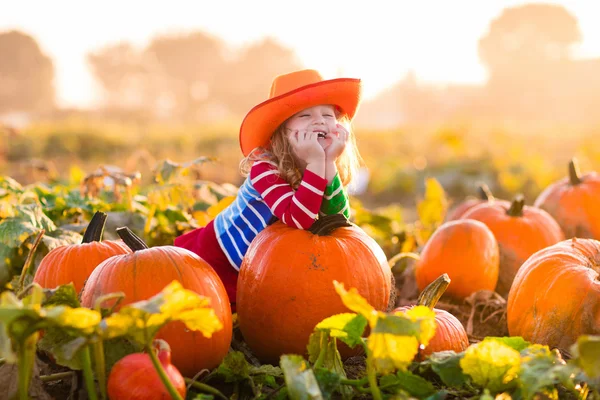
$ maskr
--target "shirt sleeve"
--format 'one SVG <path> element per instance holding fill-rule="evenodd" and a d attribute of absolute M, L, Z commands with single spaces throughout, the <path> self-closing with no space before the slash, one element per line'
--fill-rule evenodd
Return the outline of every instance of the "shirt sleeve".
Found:
<path fill-rule="evenodd" d="M 250 172 L 250 181 L 274 215 L 287 225 L 300 229 L 309 229 L 316 219 L 322 203 L 327 180 L 308 170 L 304 172 L 301 183 L 295 192 L 290 184 L 281 177 L 275 164 L 267 161 L 257 161 L 252 166 Z"/>
<path fill-rule="evenodd" d="M 332 182 L 326 186 L 320 212 L 321 215 L 329 215 L 341 213 L 347 218 L 350 218 L 349 199 L 347 193 L 343 186 L 338 174 L 337 172 Z"/>

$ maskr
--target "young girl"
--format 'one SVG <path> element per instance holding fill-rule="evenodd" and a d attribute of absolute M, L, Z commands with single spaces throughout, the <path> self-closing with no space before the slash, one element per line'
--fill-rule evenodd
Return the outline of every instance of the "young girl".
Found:
<path fill-rule="evenodd" d="M 245 157 L 240 165 L 246 179 L 239 189 L 236 199 L 206 226 L 187 233 L 175 239 L 174 245 L 192 250 L 213 267 L 224 283 L 234 312 L 235 311 L 237 275 L 244 256 L 254 237 L 276 218 L 292 228 L 309 229 L 319 215 L 342 213 L 349 218 L 348 196 L 344 188 L 351 180 L 358 167 L 359 156 L 354 137 L 349 130 L 349 123 L 354 116 L 360 102 L 361 84 L 359 79 L 344 78 L 324 80 L 316 70 L 301 70 L 275 77 L 272 84 L 269 99 L 252 108 L 243 120 L 240 130 L 240 146 Z"/>

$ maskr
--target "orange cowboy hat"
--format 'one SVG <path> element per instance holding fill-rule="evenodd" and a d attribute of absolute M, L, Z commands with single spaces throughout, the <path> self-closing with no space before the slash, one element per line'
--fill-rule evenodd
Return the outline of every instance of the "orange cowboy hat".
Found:
<path fill-rule="evenodd" d="M 291 116 L 304 109 L 321 104 L 331 104 L 339 107 L 342 113 L 347 115 L 350 120 L 354 117 L 360 102 L 361 94 L 361 80 L 352 78 L 341 78 L 324 80 L 318 71 L 311 69 L 306 69 L 276 76 L 272 83 L 269 98 L 252 108 L 245 117 L 240 128 L 239 138 L 242 151 L 245 157 L 255 148 L 267 144 L 271 136 L 278 127 Z"/>

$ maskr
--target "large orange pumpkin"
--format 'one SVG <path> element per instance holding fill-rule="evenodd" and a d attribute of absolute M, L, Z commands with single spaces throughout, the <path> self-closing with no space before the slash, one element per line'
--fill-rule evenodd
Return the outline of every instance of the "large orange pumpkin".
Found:
<path fill-rule="evenodd" d="M 500 266 L 498 283 L 495 291 L 505 298 L 509 291 L 515 275 L 525 260 L 538 250 L 552 245 L 564 240 L 564 235 L 560 227 L 550 214 L 536 207 L 525 206 L 523 197 L 519 195 L 510 204 L 494 203 L 481 204 L 468 211 L 462 218 L 473 219 L 483 222 L 493 233 L 498 243 L 500 252 Z"/>
<path fill-rule="evenodd" d="M 464 351 L 469 345 L 469 341 L 468 336 L 461 322 L 453 315 L 445 310 L 434 308 L 438 301 L 445 291 L 451 281 L 447 274 L 443 274 L 424 289 L 419 296 L 417 301 L 417 305 L 423 305 L 432 309 L 435 313 L 436 328 L 434 336 L 429 343 L 424 349 L 420 349 L 417 358 L 420 361 L 424 360 L 428 355 L 437 352 L 450 350 L 458 353 Z M 406 312 L 415 306 L 403 306 L 395 309 L 394 312 Z"/>
<path fill-rule="evenodd" d="M 541 250 L 532 255 L 518 271 L 509 294 L 507 304 L 507 321 L 510 336 L 522 336 L 525 340 L 562 349 L 568 349 L 581 334 L 600 335 L 600 283 L 599 276 L 600 254 L 600 242 L 592 239 L 582 239 L 572 238 Z"/>
<path fill-rule="evenodd" d="M 477 193 L 478 195 L 477 197 L 471 196 L 457 205 L 447 216 L 447 221 L 451 221 L 456 220 L 462 218 L 465 213 L 474 207 L 479 205 L 483 203 L 494 202 L 504 202 L 504 200 L 498 200 L 494 197 L 489 188 L 486 184 L 479 184 Z"/>
<path fill-rule="evenodd" d="M 593 172 L 580 175 L 577 163 L 574 158 L 569 164 L 569 176 L 550 185 L 540 193 L 534 203 L 535 206 L 543 209 L 553 216 L 561 227 L 567 239 L 574 237 L 600 239 L 600 209 L 597 204 L 600 197 L 600 174 Z"/>
<path fill-rule="evenodd" d="M 173 246 L 160 246 L 148 248 L 143 241 L 127 228 L 118 228 L 119 235 L 134 253 L 116 256 L 106 260 L 93 271 L 85 285 L 81 295 L 81 304 L 86 307 L 93 307 L 97 298 L 108 293 L 123 292 L 125 297 L 115 310 L 126 304 L 148 299 L 158 293 L 174 280 L 179 281 L 184 288 L 210 298 L 210 305 L 223 325 L 223 329 L 213 334 L 211 338 L 206 338 L 199 332 L 187 330 L 182 322 L 176 321 L 170 322 L 159 331 L 156 338 L 165 340 L 171 347 L 173 364 L 186 376 L 193 376 L 202 369 L 212 369 L 220 363 L 228 352 L 232 336 L 232 318 L 229 300 L 222 282 L 211 266 L 194 253 L 185 249 Z"/>
<path fill-rule="evenodd" d="M 76 244 L 61 246 L 53 249 L 43 258 L 35 273 L 33 281 L 45 288 L 52 288 L 72 282 L 78 294 L 83 287 L 85 282 L 96 266 L 111 256 L 132 253 L 122 240 L 110 241 L 102 241 L 107 214 L 102 212 L 96 212 L 87 227 L 81 244 Z"/>
<path fill-rule="evenodd" d="M 349 223 L 343 215 L 337 214 L 318 219 L 309 230 L 293 229 L 278 221 L 263 230 L 252 242 L 241 265 L 237 288 L 237 311 L 241 331 L 246 342 L 256 355 L 265 362 L 277 363 L 281 355 L 289 353 L 306 354 L 310 334 L 318 323 L 326 318 L 339 313 L 350 312 L 343 304 L 333 285 L 335 279 L 349 288 L 355 288 L 377 310 L 387 310 L 391 286 L 391 271 L 384 253 L 377 243 L 358 227 Z M 353 353 L 346 348 L 342 353 L 343 358 Z"/>
<path fill-rule="evenodd" d="M 497 284 L 499 267 L 499 250 L 497 242 L 491 230 L 483 223 L 475 220 L 463 219 L 444 223 L 434 232 L 425 245 L 415 266 L 415 275 L 417 286 L 421 291 L 442 274 L 447 273 L 452 281 L 447 290 L 448 294 L 456 298 L 465 298 L 479 290 L 494 290 Z"/>

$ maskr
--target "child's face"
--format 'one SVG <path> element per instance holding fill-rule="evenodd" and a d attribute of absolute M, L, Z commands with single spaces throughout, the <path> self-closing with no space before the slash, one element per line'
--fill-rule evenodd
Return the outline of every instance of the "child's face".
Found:
<path fill-rule="evenodd" d="M 318 141 L 324 150 L 331 144 L 332 140 L 331 136 L 336 129 L 337 120 L 334 106 L 330 105 L 318 105 L 303 110 L 290 117 L 285 126 L 288 130 L 301 132 L 307 130 L 319 133 Z"/>

